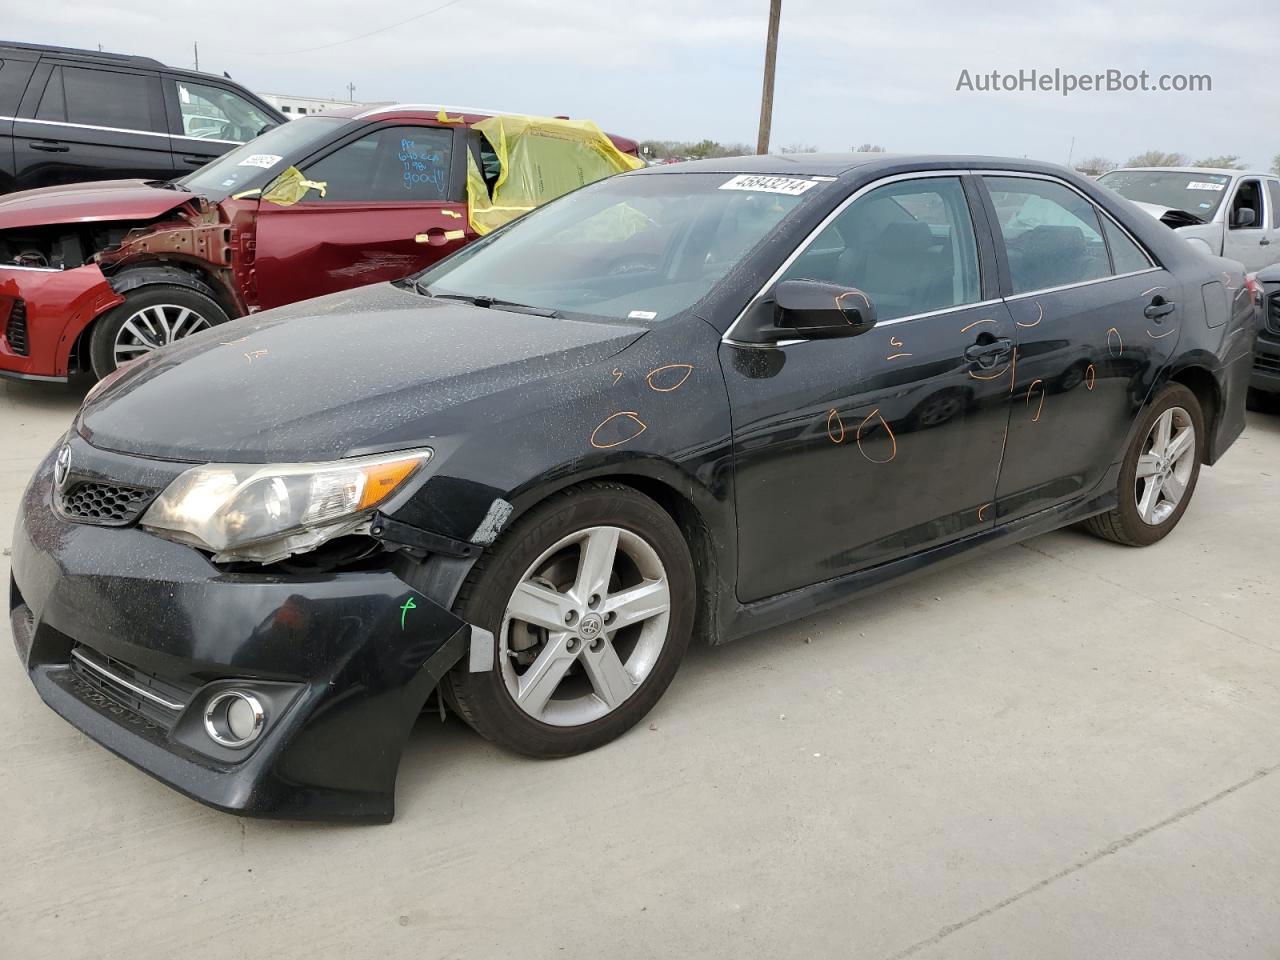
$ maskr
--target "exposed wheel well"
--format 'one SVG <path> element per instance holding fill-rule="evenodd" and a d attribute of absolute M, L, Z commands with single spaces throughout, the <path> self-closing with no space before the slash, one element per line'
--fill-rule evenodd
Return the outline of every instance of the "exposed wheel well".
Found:
<path fill-rule="evenodd" d="M 1194 393 L 1201 407 L 1208 435 L 1204 447 L 1206 458 L 1213 447 L 1214 437 L 1218 427 L 1221 402 L 1218 384 L 1210 372 L 1202 367 L 1195 366 L 1182 369 L 1171 377 L 1171 381 L 1184 385 Z"/>
<path fill-rule="evenodd" d="M 241 315 L 235 299 L 218 277 L 196 265 L 173 261 L 141 261 L 113 273 L 107 278 L 113 290 L 122 295 L 148 285 L 162 283 L 188 287 L 209 297 L 232 319 Z M 94 327 L 108 311 L 103 312 L 84 327 L 71 347 L 69 358 L 69 369 L 83 371 L 89 369 L 88 346 Z"/>

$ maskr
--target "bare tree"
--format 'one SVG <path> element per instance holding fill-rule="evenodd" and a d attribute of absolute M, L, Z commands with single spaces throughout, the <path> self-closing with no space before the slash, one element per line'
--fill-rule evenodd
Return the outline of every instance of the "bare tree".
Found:
<path fill-rule="evenodd" d="M 1101 156 L 1094 156 L 1079 160 L 1074 165 L 1074 169 L 1089 176 L 1096 177 L 1117 168 L 1117 164 L 1109 159 Z"/>
<path fill-rule="evenodd" d="M 1171 153 L 1155 150 L 1151 150 L 1131 157 L 1126 166 L 1139 167 L 1153 167 L 1184 166 L 1188 165 L 1189 159 L 1185 154 L 1175 152 Z"/>
<path fill-rule="evenodd" d="M 886 152 L 884 146 L 868 143 L 864 143 L 854 149 L 853 152 L 862 153 L 882 153 Z"/>
<path fill-rule="evenodd" d="M 795 154 L 814 153 L 818 152 L 818 147 L 810 144 L 797 143 L 793 143 L 786 146 L 781 147 L 781 153 L 786 154 Z"/>
<path fill-rule="evenodd" d="M 1207 168 L 1238 169 L 1244 169 L 1240 156 L 1236 155 L 1221 155 L 1219 156 L 1212 156 L 1195 162 L 1192 166 Z"/>

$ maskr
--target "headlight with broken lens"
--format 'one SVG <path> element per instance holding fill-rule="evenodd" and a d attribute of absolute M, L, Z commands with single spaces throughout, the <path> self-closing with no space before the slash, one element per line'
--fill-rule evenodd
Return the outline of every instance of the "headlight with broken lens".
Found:
<path fill-rule="evenodd" d="M 193 467 L 174 479 L 142 517 L 141 525 L 155 534 L 212 552 L 215 561 L 248 560 L 269 563 L 311 549 L 332 538 L 358 531 L 378 506 L 384 503 L 431 459 L 432 450 L 426 449 L 323 463 L 274 464 L 209 464 Z"/>

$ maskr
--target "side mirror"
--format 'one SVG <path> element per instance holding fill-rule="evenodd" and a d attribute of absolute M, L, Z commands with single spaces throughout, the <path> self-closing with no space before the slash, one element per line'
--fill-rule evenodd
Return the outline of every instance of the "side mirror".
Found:
<path fill-rule="evenodd" d="M 759 306 L 771 309 L 771 316 L 764 315 L 753 339 L 767 343 L 798 339 L 810 340 L 852 337 L 867 332 L 877 323 L 875 306 L 864 292 L 855 288 L 809 280 L 797 279 L 780 282 L 775 288 L 772 305 L 767 301 Z"/>
<path fill-rule="evenodd" d="M 1234 228 L 1249 228 L 1255 226 L 1257 222 L 1257 215 L 1255 210 L 1251 208 L 1241 208 L 1236 211 L 1235 216 Z"/>

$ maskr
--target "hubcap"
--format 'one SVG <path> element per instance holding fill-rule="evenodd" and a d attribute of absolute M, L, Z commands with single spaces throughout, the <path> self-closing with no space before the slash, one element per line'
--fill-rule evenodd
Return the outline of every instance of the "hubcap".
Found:
<path fill-rule="evenodd" d="M 166 304 L 142 308 L 130 316 L 121 327 L 116 336 L 114 346 L 114 359 L 117 366 L 135 359 L 139 356 L 211 326 L 206 318 L 187 307 Z"/>
<path fill-rule="evenodd" d="M 1150 430 L 1138 461 L 1135 486 L 1135 500 L 1138 512 L 1144 522 L 1154 526 L 1165 522 L 1174 512 L 1184 497 L 1195 465 L 1196 438 L 1193 422 L 1187 411 L 1180 407 L 1173 407 L 1161 414 Z"/>
<path fill-rule="evenodd" d="M 508 602 L 500 632 L 500 667 L 505 685 L 518 707 L 535 719 L 554 726 L 575 726 L 595 721 L 615 710 L 638 689 L 652 670 L 666 642 L 671 600 L 665 569 L 655 550 L 638 534 L 616 527 L 591 527 L 565 537 L 542 554 L 525 572 Z"/>

